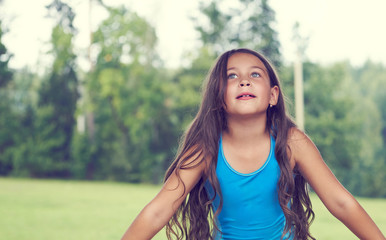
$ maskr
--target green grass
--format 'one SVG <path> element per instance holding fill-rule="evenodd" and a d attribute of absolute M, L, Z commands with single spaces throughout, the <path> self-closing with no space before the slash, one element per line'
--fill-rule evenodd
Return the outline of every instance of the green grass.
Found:
<path fill-rule="evenodd" d="M 333 217 L 320 200 L 315 194 L 311 194 L 311 199 L 313 207 L 315 214 L 315 218 L 314 222 L 311 226 L 311 231 L 312 235 L 318 239 L 324 240 L 349 239 L 358 239 L 355 235 L 350 232 L 340 221 Z M 362 206 L 372 218 L 381 230 L 383 234 L 386 234 L 386 199 L 378 199 L 360 198 L 356 198 Z"/>
<path fill-rule="evenodd" d="M 8 240 L 38 240 L 53 239 L 57 240 L 80 239 L 84 240 L 93 239 L 119 239 L 141 209 L 153 198 L 161 186 L 122 184 L 124 183 L 40 180 L 0 178 L 0 238 Z M 312 195 L 312 199 L 316 215 L 316 219 L 312 227 L 312 233 L 318 239 L 326 240 L 331 239 L 356 239 L 339 221 L 332 217 L 324 207 L 318 198 Z M 386 199 L 372 199 L 358 198 L 359 201 L 373 218 L 384 234 L 386 231 Z M 164 232 L 162 232 L 152 239 L 159 240 L 166 239 Z"/>

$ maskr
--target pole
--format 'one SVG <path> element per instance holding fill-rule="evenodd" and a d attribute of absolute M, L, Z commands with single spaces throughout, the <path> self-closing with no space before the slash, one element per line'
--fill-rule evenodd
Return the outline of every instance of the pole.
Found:
<path fill-rule="evenodd" d="M 295 81 L 294 85 L 295 91 L 295 117 L 298 128 L 304 131 L 304 101 L 303 80 L 303 76 L 302 55 L 300 51 L 297 51 L 297 55 L 294 66 L 294 75 Z"/>

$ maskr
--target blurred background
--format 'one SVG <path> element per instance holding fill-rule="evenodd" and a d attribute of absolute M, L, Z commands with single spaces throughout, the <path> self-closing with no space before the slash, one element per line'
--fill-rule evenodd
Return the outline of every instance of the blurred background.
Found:
<path fill-rule="evenodd" d="M 386 197 L 386 46 L 386 34 L 384 30 L 386 4 L 383 0 L 347 1 L 216 0 L 205 1 L 151 0 L 135 1 L 65 0 L 0 0 L 0 176 L 7 177 L 114 181 L 136 183 L 160 183 L 177 150 L 180 137 L 194 116 L 200 103 L 202 82 L 217 56 L 230 48 L 247 47 L 264 53 L 276 66 L 288 99 L 288 111 L 299 120 L 295 113 L 294 68 L 302 72 L 304 112 L 304 129 L 317 145 L 328 165 L 346 188 L 356 195 L 370 197 Z"/>

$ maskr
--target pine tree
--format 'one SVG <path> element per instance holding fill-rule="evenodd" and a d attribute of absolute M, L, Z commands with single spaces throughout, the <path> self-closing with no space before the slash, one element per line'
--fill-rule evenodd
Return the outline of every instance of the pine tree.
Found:
<path fill-rule="evenodd" d="M 48 77 L 42 84 L 39 94 L 36 128 L 36 138 L 35 140 L 38 145 L 37 157 L 32 174 L 33 176 L 56 177 L 68 177 L 70 173 L 71 149 L 70 149 L 75 123 L 75 113 L 77 100 L 79 96 L 77 88 L 78 86 L 78 79 L 75 70 L 76 63 L 75 62 L 76 57 L 73 51 L 72 41 L 76 31 L 73 25 L 75 15 L 70 6 L 58 0 L 54 0 L 47 8 L 57 19 L 57 24 L 53 29 L 51 39 L 52 48 L 51 52 L 54 57 L 53 65 L 50 73 Z"/>
<path fill-rule="evenodd" d="M 253 49 L 262 53 L 270 59 L 277 68 L 281 65 L 280 44 L 277 33 L 274 28 L 275 18 L 275 12 L 269 5 L 267 0 L 240 0 L 228 8 L 224 8 L 224 0 L 213 0 L 209 2 L 201 2 L 200 6 L 200 10 L 204 18 L 194 18 L 196 25 L 196 29 L 199 33 L 203 46 L 214 52 L 214 55 L 218 55 L 227 50 L 234 48 L 244 47 Z"/>
<path fill-rule="evenodd" d="M 0 175 L 7 175 L 11 171 L 12 165 L 9 160 L 5 155 L 6 149 L 14 144 L 13 134 L 12 133 L 14 122 L 13 114 L 12 110 L 10 106 L 10 101 L 7 92 L 7 86 L 12 79 L 13 73 L 8 66 L 9 61 L 12 55 L 8 53 L 6 46 L 2 42 L 3 33 L 2 23 L 0 19 Z"/>

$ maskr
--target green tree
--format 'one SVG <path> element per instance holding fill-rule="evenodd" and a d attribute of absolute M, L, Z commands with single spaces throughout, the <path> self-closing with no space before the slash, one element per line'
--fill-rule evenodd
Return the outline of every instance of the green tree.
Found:
<path fill-rule="evenodd" d="M 89 178 L 98 179 L 105 178 L 135 182 L 144 181 L 159 182 L 164 172 L 164 162 L 170 160 L 170 144 L 174 136 L 167 132 L 173 128 L 169 116 L 169 111 L 165 99 L 166 84 L 168 83 L 167 75 L 155 67 L 162 65 L 155 51 L 156 37 L 154 29 L 148 22 L 123 6 L 118 8 L 106 7 L 110 17 L 103 21 L 93 36 L 93 47 L 98 49 L 97 57 L 95 65 L 88 77 L 87 91 L 90 98 L 89 107 L 94 114 L 95 134 L 94 139 L 91 141 L 87 156 L 78 159 L 78 165 L 84 167 L 83 175 Z M 78 153 L 82 153 L 80 148 Z"/>
<path fill-rule="evenodd" d="M 12 55 L 8 52 L 6 47 L 3 43 L 2 40 L 4 32 L 2 22 L 0 19 L 0 114 L 0 175 L 7 175 L 12 169 L 12 163 L 10 162 L 6 152 L 9 147 L 14 145 L 15 141 L 13 133 L 13 130 L 17 129 L 17 126 L 15 126 L 15 115 L 11 107 L 10 100 L 8 92 L 9 88 L 8 86 L 11 81 L 13 76 L 13 72 L 8 66 L 9 61 Z"/>
<path fill-rule="evenodd" d="M 358 68 L 353 68 L 348 62 L 336 63 L 326 67 L 315 63 L 307 62 L 304 65 L 304 78 L 306 131 L 315 142 L 325 160 L 337 177 L 353 194 L 371 197 L 385 197 L 385 190 L 383 184 L 386 180 L 385 175 L 385 152 L 383 136 L 384 122 L 382 114 L 386 102 L 381 98 L 385 95 L 382 85 L 386 76 L 385 69 L 382 65 L 369 62 Z M 289 100 L 289 109 L 292 114 L 294 98 L 293 87 L 293 68 L 288 66 L 282 66 L 280 73 L 283 88 Z"/>
<path fill-rule="evenodd" d="M 54 56 L 53 64 L 47 79 L 43 81 L 39 91 L 38 107 L 34 124 L 35 130 L 35 142 L 36 146 L 34 164 L 29 167 L 31 176 L 56 177 L 70 177 L 71 151 L 71 144 L 75 122 L 74 116 L 76 108 L 76 103 L 79 96 L 77 88 L 78 86 L 78 79 L 75 70 L 76 65 L 75 61 L 76 57 L 73 51 L 73 38 L 76 33 L 73 23 L 75 15 L 71 7 L 59 0 L 54 0 L 47 8 L 51 14 L 51 17 L 55 17 L 57 21 L 57 25 L 53 28 L 51 38 L 52 49 L 50 53 Z"/>
<path fill-rule="evenodd" d="M 12 56 L 10 53 L 9 54 L 6 47 L 2 42 L 2 38 L 4 33 L 1 19 L 0 22 L 0 88 L 2 88 L 6 86 L 11 81 L 12 77 L 13 74 L 11 70 L 9 69 L 8 64 Z"/>
<path fill-rule="evenodd" d="M 12 172 L 9 173 L 14 176 L 20 176 L 27 177 L 31 175 L 30 171 L 34 166 L 34 161 L 36 158 L 35 125 L 37 100 L 38 96 L 37 91 L 40 81 L 39 77 L 27 68 L 23 68 L 23 69 L 15 71 L 12 83 L 8 89 L 10 96 L 10 105 L 13 111 L 13 120 L 12 125 L 16 127 L 12 131 L 12 136 L 15 144 L 7 148 L 7 156 L 12 166 Z"/>
<path fill-rule="evenodd" d="M 361 195 L 376 197 L 386 197 L 386 190 L 383 183 L 386 182 L 386 92 L 384 88 L 386 76 L 386 68 L 380 64 L 376 64 L 368 60 L 363 66 L 353 70 L 354 83 L 348 86 L 351 92 L 357 96 L 357 101 L 353 108 L 355 112 L 355 117 L 361 119 L 361 125 L 358 131 L 358 140 L 361 144 L 361 149 L 357 162 L 355 175 L 359 177 L 354 178 L 355 185 Z"/>
<path fill-rule="evenodd" d="M 310 135 L 315 142 L 325 160 L 340 181 L 350 190 L 354 190 L 353 185 L 351 180 L 355 162 L 360 151 L 360 144 L 357 140 L 358 134 L 356 131 L 360 125 L 360 120 L 356 118 L 351 110 L 356 100 L 348 93 L 344 83 L 351 78 L 350 71 L 350 66 L 346 63 L 338 63 L 326 67 L 322 67 L 308 62 L 304 66 L 304 79 L 305 125 L 306 132 Z"/>
<path fill-rule="evenodd" d="M 253 1 L 255 0 L 240 0 L 228 8 L 224 8 L 223 0 L 213 0 L 208 2 L 201 1 L 200 6 L 200 10 L 204 18 L 194 18 L 196 25 L 196 29 L 199 33 L 203 46 L 207 47 L 217 55 L 231 48 L 246 47 L 259 51 L 268 57 L 277 68 L 281 65 L 280 44 L 278 39 L 278 35 L 273 26 L 275 22 L 275 12 L 269 5 L 267 0 Z"/>
<path fill-rule="evenodd" d="M 179 135 L 185 130 L 196 114 L 201 100 L 201 89 L 206 76 L 211 66 L 215 60 L 215 58 L 209 50 L 210 49 L 204 47 L 204 48 L 199 49 L 199 53 L 195 59 L 193 59 L 190 66 L 180 69 L 174 74 L 173 79 L 168 89 L 167 98 L 169 105 L 172 109 L 172 118 L 178 127 Z"/>

